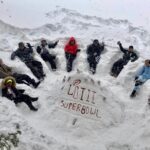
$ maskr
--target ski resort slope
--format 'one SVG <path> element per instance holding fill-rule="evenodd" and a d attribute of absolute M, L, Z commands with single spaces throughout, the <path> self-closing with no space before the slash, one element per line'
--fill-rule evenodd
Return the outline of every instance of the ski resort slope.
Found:
<path fill-rule="evenodd" d="M 147 100 L 149 96 L 149 89 L 150 81 L 146 82 L 141 89 L 139 95 L 134 99 L 130 99 L 129 96 L 135 82 L 133 82 L 135 73 L 140 66 L 142 66 L 145 59 L 150 57 L 149 49 L 150 39 L 150 34 L 145 30 L 133 26 L 126 20 L 105 19 L 93 16 L 83 15 L 77 12 L 63 8 L 47 13 L 46 15 L 50 23 L 34 29 L 24 29 L 12 26 L 0 20 L 0 49 L 1 57 L 7 65 L 13 66 L 14 70 L 21 73 L 26 73 L 34 77 L 28 68 L 18 59 L 11 61 L 10 56 L 11 52 L 17 48 L 17 43 L 21 41 L 28 42 L 35 46 L 39 43 L 42 37 L 50 41 L 60 40 L 58 46 L 51 52 L 56 54 L 58 59 L 58 71 L 52 72 L 49 66 L 43 62 L 35 50 L 35 58 L 42 62 L 46 76 L 44 80 L 37 89 L 23 85 L 18 85 L 18 88 L 24 88 L 28 94 L 39 97 L 39 101 L 34 105 L 40 109 L 36 112 L 30 111 L 25 104 L 21 103 L 16 108 L 15 104 L 5 98 L 0 98 L 0 133 L 15 132 L 18 124 L 22 133 L 19 137 L 20 141 L 18 150 L 102 150 L 150 150 L 150 111 L 147 105 Z M 129 62 L 117 79 L 113 78 L 109 74 L 112 64 L 123 55 L 119 50 L 117 45 L 117 41 L 122 41 L 124 48 L 134 44 L 134 46 L 140 57 L 137 61 L 133 63 Z M 88 66 L 86 60 L 86 46 L 91 43 L 93 39 L 98 39 L 105 42 L 106 46 L 105 50 L 101 57 L 100 62 L 98 66 L 96 75 L 91 75 L 88 71 Z M 65 60 L 63 47 L 70 36 L 74 36 L 77 40 L 81 51 L 78 55 L 75 61 L 72 73 L 66 73 L 65 68 L 66 63 Z M 82 109 L 84 105 L 86 108 Z M 84 87 L 85 89 L 83 94 Z"/>

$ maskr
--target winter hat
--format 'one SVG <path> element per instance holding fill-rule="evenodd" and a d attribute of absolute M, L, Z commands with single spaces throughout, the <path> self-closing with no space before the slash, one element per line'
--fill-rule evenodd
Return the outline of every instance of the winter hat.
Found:
<path fill-rule="evenodd" d="M 25 44 L 23 42 L 19 42 L 18 44 L 19 48 L 21 46 Z"/>
<path fill-rule="evenodd" d="M 94 41 L 94 43 L 99 42 L 98 39 L 94 39 L 93 43 Z"/>
<path fill-rule="evenodd" d="M 69 40 L 68 44 L 70 44 L 72 42 L 76 43 L 76 41 L 74 37 L 71 37 Z"/>
<path fill-rule="evenodd" d="M 4 83 L 8 84 L 9 83 L 13 83 L 12 79 L 9 79 Z"/>
<path fill-rule="evenodd" d="M 99 43 L 98 39 L 96 39 L 92 42 L 95 44 L 99 44 Z"/>
<path fill-rule="evenodd" d="M 129 49 L 133 49 L 135 48 L 131 45 L 130 44 Z"/>
<path fill-rule="evenodd" d="M 4 78 L 1 83 L 1 87 L 2 89 L 5 88 L 8 83 L 12 83 L 12 86 L 16 87 L 14 86 L 16 86 L 16 82 L 14 78 L 11 76 L 7 76 L 9 77 Z"/>

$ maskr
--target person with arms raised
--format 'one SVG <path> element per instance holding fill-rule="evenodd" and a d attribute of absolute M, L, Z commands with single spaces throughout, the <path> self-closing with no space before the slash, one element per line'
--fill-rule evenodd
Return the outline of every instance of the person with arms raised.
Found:
<path fill-rule="evenodd" d="M 28 42 L 26 47 L 23 42 L 20 42 L 18 45 L 18 49 L 11 54 L 11 59 L 14 60 L 16 56 L 19 57 L 20 60 L 26 64 L 26 65 L 39 80 L 43 80 L 45 76 L 41 62 L 38 61 L 34 59 L 33 55 L 33 51 L 32 47 Z"/>

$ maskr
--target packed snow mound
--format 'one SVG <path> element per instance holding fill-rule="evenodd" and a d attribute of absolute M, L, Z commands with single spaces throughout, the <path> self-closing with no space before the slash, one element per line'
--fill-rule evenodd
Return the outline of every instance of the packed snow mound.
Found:
<path fill-rule="evenodd" d="M 94 120 L 94 125 L 96 120 L 98 125 L 99 123 L 99 128 L 111 126 L 121 122 L 123 120 L 124 112 L 123 113 L 124 109 L 123 103 L 121 103 L 117 97 L 111 93 L 107 87 L 101 85 L 101 81 L 97 81 L 90 77 L 83 74 L 74 74 L 74 75 L 67 77 L 65 76 L 61 82 L 59 81 L 50 92 L 51 93 L 52 93 L 51 97 L 56 104 L 58 111 L 55 111 L 56 115 L 60 117 L 61 119 L 63 115 L 64 117 L 63 111 L 68 112 L 68 118 L 71 114 L 75 116 L 80 116 L 80 118 L 83 117 L 83 120 L 88 119 Z M 80 123 L 86 122 L 80 119 Z M 92 127 L 88 127 L 92 129 L 94 128 Z M 86 123 L 87 126 L 91 126 L 89 125 Z M 53 121 L 55 121 L 54 118 Z M 61 122 L 62 124 L 62 119 Z"/>
<path fill-rule="evenodd" d="M 41 150 L 58 149 L 62 150 L 62 149 L 66 150 L 65 145 L 63 145 L 55 140 L 54 138 L 50 137 L 35 129 L 30 125 L 29 124 L 22 114 L 20 114 L 20 113 L 14 103 L 13 103 L 9 100 L 5 98 L 1 98 L 0 101 L 0 134 L 3 134 L 14 133 L 18 130 L 15 128 L 19 128 L 20 132 L 21 130 L 21 135 L 19 135 L 19 144 L 17 148 L 11 149 L 12 150 L 18 149 L 19 150 Z M 29 113 L 32 114 L 32 112 Z"/>
<path fill-rule="evenodd" d="M 18 41 L 30 42 L 34 46 L 34 54 L 36 59 L 42 62 L 46 76 L 44 80 L 36 90 L 32 88 L 24 85 L 19 85 L 18 88 L 24 88 L 29 95 L 39 97 L 37 105 L 39 108 L 38 112 L 32 113 L 23 103 L 16 107 L 13 103 L 5 98 L 0 98 L 0 111 L 2 115 L 0 115 L 0 132 L 5 131 L 9 133 L 10 129 L 14 132 L 16 124 L 19 124 L 22 132 L 20 136 L 20 144 L 18 150 L 47 150 L 51 149 L 58 150 L 130 150 L 146 150 L 150 149 L 149 141 L 150 137 L 149 128 L 150 124 L 149 109 L 147 105 L 147 99 L 149 95 L 149 81 L 141 89 L 141 91 L 135 100 L 131 100 L 129 96 L 134 84 L 133 80 L 136 70 L 140 67 L 143 62 L 144 58 L 148 58 L 150 54 L 147 46 L 150 42 L 150 34 L 141 28 L 133 27 L 127 20 L 104 19 L 92 16 L 86 16 L 71 10 L 63 9 L 58 9 L 45 15 L 50 18 L 50 24 L 45 25 L 35 29 L 23 29 L 11 26 L 0 21 L 0 47 L 1 55 L 7 65 L 13 66 L 16 71 L 20 73 L 26 73 L 31 76 L 34 77 L 29 69 L 19 60 L 10 61 L 10 55 L 12 51 L 16 49 Z M 140 53 L 140 59 L 133 63 L 129 62 L 116 80 L 109 75 L 112 64 L 122 55 L 116 44 L 118 40 L 122 42 L 124 46 L 134 45 L 135 49 Z M 58 46 L 53 51 L 57 56 L 59 65 L 57 72 L 52 72 L 50 68 L 40 57 L 36 52 L 35 49 L 41 38 L 49 40 L 59 40 Z M 89 75 L 86 57 L 86 47 L 96 38 L 102 40 L 106 43 L 106 47 L 101 57 L 100 62 L 97 67 L 97 73 L 94 75 Z M 66 65 L 63 48 L 65 44 L 70 36 L 75 36 L 81 50 L 74 63 L 73 70 L 68 76 L 65 66 Z"/>

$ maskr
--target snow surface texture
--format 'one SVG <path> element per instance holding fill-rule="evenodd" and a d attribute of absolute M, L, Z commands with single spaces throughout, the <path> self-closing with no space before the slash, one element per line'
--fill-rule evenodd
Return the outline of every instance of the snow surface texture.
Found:
<path fill-rule="evenodd" d="M 11 26 L 0 21 L 0 50 L 1 56 L 6 64 L 14 67 L 15 70 L 21 73 L 25 72 L 34 77 L 28 68 L 18 59 L 14 61 L 10 61 L 10 55 L 13 49 L 17 48 L 17 43 L 21 41 L 30 42 L 34 45 L 38 44 L 41 38 L 45 38 L 49 40 L 59 40 L 58 46 L 53 50 L 51 52 L 56 54 L 58 58 L 59 69 L 55 73 L 50 70 L 48 65 L 44 63 L 37 53 L 35 51 L 35 57 L 42 62 L 45 72 L 47 76 L 37 89 L 32 88 L 24 85 L 18 85 L 18 87 L 26 88 L 26 92 L 33 96 L 39 96 L 39 101 L 35 105 L 39 108 L 38 112 L 31 112 L 26 105 L 22 103 L 16 107 L 13 103 L 5 98 L 0 98 L 0 132 L 6 132 L 15 131 L 16 124 L 19 124 L 23 135 L 20 135 L 20 142 L 18 150 L 82 150 L 150 150 L 150 133 L 149 129 L 150 123 L 150 116 L 149 109 L 147 105 L 147 101 L 149 94 L 149 81 L 144 84 L 140 91 L 140 92 L 136 99 L 131 100 L 129 96 L 134 84 L 133 80 L 136 70 L 142 65 L 145 58 L 149 58 L 150 54 L 148 50 L 148 46 L 150 43 L 150 35 L 145 30 L 131 26 L 129 22 L 125 20 L 104 19 L 96 17 L 82 15 L 79 13 L 65 9 L 60 9 L 46 14 L 51 23 L 35 29 L 23 29 Z M 68 87 L 74 80 L 79 79 L 83 82 L 82 86 L 95 91 L 99 95 L 95 98 L 97 103 L 95 107 L 100 111 L 100 118 L 96 119 L 90 116 L 85 116 L 81 114 L 75 113 L 71 110 L 67 111 L 64 109 L 60 108 L 61 100 L 67 98 L 73 101 L 74 100 L 67 97 L 65 87 Z M 140 58 L 134 63 L 129 62 L 116 80 L 108 74 L 113 63 L 122 56 L 116 44 L 118 40 L 122 42 L 124 46 L 134 45 L 135 49 L 139 52 Z M 98 66 L 96 75 L 90 75 L 88 71 L 88 66 L 86 60 L 86 47 L 96 38 L 103 41 L 107 44 L 105 51 L 102 55 Z M 63 48 L 65 44 L 70 36 L 75 36 L 82 51 L 78 55 L 75 61 L 73 71 L 68 74 L 65 70 L 65 60 Z"/>

